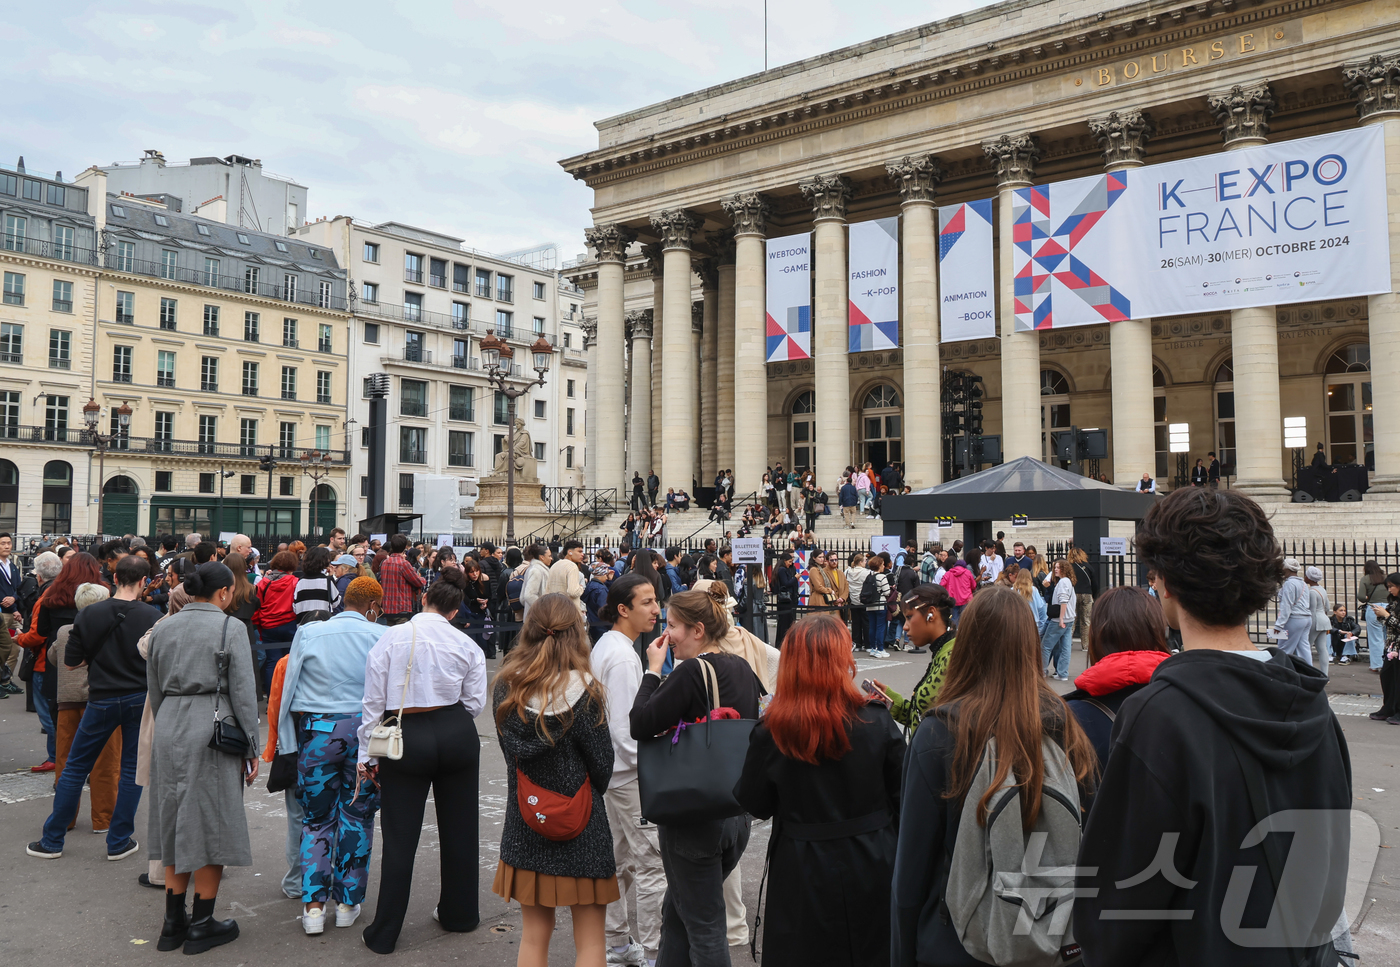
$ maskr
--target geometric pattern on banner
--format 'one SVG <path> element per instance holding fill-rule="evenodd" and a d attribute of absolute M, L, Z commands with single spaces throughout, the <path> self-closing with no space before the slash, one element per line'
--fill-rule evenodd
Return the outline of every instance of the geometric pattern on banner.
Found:
<path fill-rule="evenodd" d="M 771 314 L 766 316 L 766 362 L 806 359 L 810 357 L 810 335 L 811 327 L 809 306 L 788 307 L 784 322 L 781 326 Z"/>
<path fill-rule="evenodd" d="M 1054 328 L 1056 301 L 1077 300 L 1091 307 L 1105 322 L 1131 319 L 1130 299 L 1100 273 L 1109 269 L 1087 263 L 1082 256 L 1094 228 L 1127 188 L 1128 171 L 1121 171 L 1075 182 L 1015 189 L 1013 202 L 1014 286 L 1014 308 L 1018 330 Z M 1076 185 L 1088 187 L 1079 198 L 1069 191 Z"/>
<path fill-rule="evenodd" d="M 795 554 L 794 565 L 796 569 L 799 588 L 797 604 L 804 606 L 808 605 L 811 590 L 809 565 L 811 550 L 797 550 Z"/>
<path fill-rule="evenodd" d="M 770 362 L 804 360 L 811 358 L 812 317 L 811 313 L 810 232 L 797 235 L 768 239 L 766 243 L 765 303 L 766 315 L 765 344 L 765 361 Z"/>
<path fill-rule="evenodd" d="M 848 324 L 849 328 L 848 352 L 853 352 L 898 349 L 899 306 L 898 218 L 892 217 L 850 224 Z"/>

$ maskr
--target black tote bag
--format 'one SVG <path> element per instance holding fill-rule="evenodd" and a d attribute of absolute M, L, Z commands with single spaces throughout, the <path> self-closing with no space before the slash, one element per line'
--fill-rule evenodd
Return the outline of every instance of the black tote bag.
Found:
<path fill-rule="evenodd" d="M 744 810 L 735 797 L 734 790 L 740 779 L 752 732 L 758 721 L 751 719 L 725 719 L 707 722 L 700 724 L 684 724 L 671 734 L 638 741 L 638 778 L 641 813 L 648 821 L 661 825 L 686 824 L 720 820 L 742 814 Z M 708 686 L 707 703 L 710 711 L 719 706 L 717 677 L 712 666 L 702 658 L 698 658 Z"/>

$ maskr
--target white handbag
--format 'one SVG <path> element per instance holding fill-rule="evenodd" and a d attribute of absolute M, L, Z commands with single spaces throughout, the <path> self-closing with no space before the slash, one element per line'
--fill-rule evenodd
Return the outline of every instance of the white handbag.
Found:
<path fill-rule="evenodd" d="M 405 675 L 398 714 L 384 716 L 379 723 L 370 731 L 367 751 L 369 758 L 387 758 L 393 760 L 401 760 L 403 753 L 402 717 L 407 687 L 411 673 L 414 654 L 416 647 L 416 626 L 410 622 L 412 633 L 410 656 Z"/>

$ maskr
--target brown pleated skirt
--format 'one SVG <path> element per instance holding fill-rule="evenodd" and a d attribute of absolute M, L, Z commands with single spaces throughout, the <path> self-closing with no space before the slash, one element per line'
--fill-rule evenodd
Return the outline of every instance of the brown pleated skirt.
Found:
<path fill-rule="evenodd" d="M 615 875 L 600 879 L 549 875 L 515 868 L 503 862 L 499 862 L 492 888 L 493 892 L 507 901 L 515 900 L 523 906 L 562 907 L 591 904 L 603 905 L 617 901 L 621 896 Z"/>

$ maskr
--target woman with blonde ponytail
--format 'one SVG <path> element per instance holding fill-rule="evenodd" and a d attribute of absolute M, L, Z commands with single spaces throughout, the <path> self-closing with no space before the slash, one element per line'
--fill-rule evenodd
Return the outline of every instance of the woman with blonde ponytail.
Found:
<path fill-rule="evenodd" d="M 647 648 L 647 669 L 630 714 L 631 736 L 638 741 L 675 728 L 678 723 L 705 719 L 712 706 L 710 678 L 717 682 L 718 707 L 734 709 L 741 718 L 758 719 L 760 697 L 767 690 L 745 658 L 725 652 L 724 644 L 730 628 L 722 584 L 712 594 L 696 589 L 673 594 L 667 603 L 668 630 Z M 721 820 L 659 826 L 659 846 L 669 881 L 662 911 L 661 944 L 667 964 L 690 964 L 699 967 L 727 967 L 729 961 L 723 882 L 738 865 L 750 837 L 747 815 Z M 669 646 L 677 664 L 663 683 L 660 675 Z"/>

